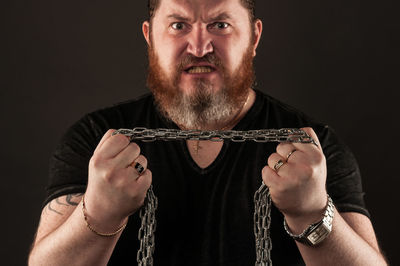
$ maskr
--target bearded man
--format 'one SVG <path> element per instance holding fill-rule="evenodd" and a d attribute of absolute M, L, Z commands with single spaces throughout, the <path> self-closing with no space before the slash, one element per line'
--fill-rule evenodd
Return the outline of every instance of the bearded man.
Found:
<path fill-rule="evenodd" d="M 149 20 L 143 23 L 142 29 L 148 45 L 149 65 L 148 86 L 152 94 L 88 114 L 68 130 L 58 146 L 51 160 L 49 185 L 40 223 L 29 259 L 30 265 L 130 265 L 144 262 L 137 258 L 136 250 L 143 249 L 137 235 L 142 222 L 138 211 L 144 203 L 147 190 L 151 187 L 158 199 L 155 239 L 155 251 L 146 245 L 148 264 L 167 265 L 263 265 L 272 261 L 276 265 L 385 265 L 364 203 L 359 170 L 352 154 L 329 127 L 315 122 L 302 113 L 252 88 L 254 80 L 253 61 L 262 31 L 262 22 L 254 17 L 254 0 L 149 0 Z M 286 128 L 301 128 L 312 137 L 314 144 L 300 143 L 241 143 L 192 140 L 148 143 L 139 141 L 133 142 L 122 134 L 112 134 L 116 129 L 133 127 L 209 130 L 244 130 Z M 253 216 L 255 207 L 253 197 L 263 181 L 268 188 L 273 204 L 270 210 L 270 232 L 265 236 L 272 244 L 271 256 L 265 262 L 255 250 L 260 248 L 255 241 Z"/>

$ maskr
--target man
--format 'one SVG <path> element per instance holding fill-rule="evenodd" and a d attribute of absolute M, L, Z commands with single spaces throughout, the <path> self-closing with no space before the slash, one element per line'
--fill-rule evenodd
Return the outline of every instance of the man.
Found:
<path fill-rule="evenodd" d="M 51 161 L 48 194 L 35 241 L 29 259 L 30 265 L 131 265 L 136 263 L 136 252 L 139 248 L 137 233 L 140 226 L 138 211 L 144 202 L 146 192 L 152 184 L 159 201 L 156 217 L 157 225 L 154 258 L 154 265 L 253 265 L 256 259 L 253 226 L 253 195 L 263 181 L 269 188 L 272 200 L 271 221 L 272 261 L 278 265 L 386 265 L 385 261 L 379 250 L 372 226 L 364 205 L 358 168 L 352 155 L 329 128 L 314 122 L 303 114 L 272 98 L 252 89 L 254 78 L 252 63 L 262 31 L 262 22 L 254 18 L 254 0 L 149 0 L 150 19 L 143 23 L 143 33 L 148 44 L 149 64 L 148 86 L 153 93 L 139 99 L 94 112 L 84 117 L 69 130 L 59 144 Z M 138 143 L 130 142 L 123 134 L 112 135 L 113 129 L 135 127 L 216 130 L 302 127 L 315 141 L 316 145 L 298 143 L 266 144 L 199 141 Z M 326 222 L 331 231 L 318 225 L 318 229 L 328 233 L 317 235 L 321 242 L 317 244 L 306 244 L 302 232 L 312 224 L 319 221 Z M 329 201 L 328 193 L 333 200 L 334 207 Z"/>

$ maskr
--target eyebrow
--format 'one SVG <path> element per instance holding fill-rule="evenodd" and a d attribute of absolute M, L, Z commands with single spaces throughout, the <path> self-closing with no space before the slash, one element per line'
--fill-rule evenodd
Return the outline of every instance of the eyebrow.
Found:
<path fill-rule="evenodd" d="M 228 13 L 224 12 L 220 14 L 219 14 L 216 16 L 209 19 L 211 21 L 217 21 L 231 19 L 231 17 Z"/>
<path fill-rule="evenodd" d="M 168 19 L 172 19 L 180 21 L 190 21 L 190 19 L 181 15 L 174 13 L 167 16 Z"/>
<path fill-rule="evenodd" d="M 231 19 L 231 17 L 228 13 L 224 12 L 220 14 L 219 14 L 214 17 L 207 19 L 207 21 L 219 21 L 224 20 Z M 186 22 L 191 20 L 187 17 L 185 17 L 176 13 L 173 13 L 167 16 L 168 19 L 172 19 L 180 21 L 183 21 Z"/>

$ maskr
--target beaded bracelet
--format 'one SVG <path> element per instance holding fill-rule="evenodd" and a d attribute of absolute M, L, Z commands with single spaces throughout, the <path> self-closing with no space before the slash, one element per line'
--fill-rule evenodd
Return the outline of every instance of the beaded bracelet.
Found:
<path fill-rule="evenodd" d="M 120 227 L 114 232 L 110 233 L 105 233 L 99 232 L 92 227 L 88 221 L 88 218 L 86 214 L 86 208 L 84 198 L 84 196 L 82 196 L 82 211 L 86 225 L 92 232 L 100 236 L 105 237 L 111 237 L 116 235 L 122 231 L 127 225 L 127 223 L 124 224 Z"/>

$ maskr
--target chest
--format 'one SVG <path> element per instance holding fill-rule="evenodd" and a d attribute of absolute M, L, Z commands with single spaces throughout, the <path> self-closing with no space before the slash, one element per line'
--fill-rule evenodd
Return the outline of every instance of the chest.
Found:
<path fill-rule="evenodd" d="M 203 169 L 206 168 L 212 164 L 216 159 L 220 153 L 223 146 L 223 142 L 203 141 L 190 140 L 186 141 L 187 148 L 192 159 L 198 166 L 199 167 Z"/>
<path fill-rule="evenodd" d="M 158 199 L 158 207 L 156 213 L 157 223 L 155 261 L 162 265 L 211 265 L 216 262 L 220 265 L 251 265 L 255 259 L 255 245 L 253 221 L 254 209 L 253 201 L 254 193 L 259 187 L 261 183 L 261 170 L 264 164 L 269 149 L 259 144 L 255 145 L 225 143 L 219 146 L 207 147 L 219 152 L 209 166 L 201 168 L 190 154 L 197 151 L 186 143 L 168 142 L 142 146 L 143 153 L 148 158 L 149 168 L 153 173 L 153 190 Z M 128 236 L 136 237 L 140 221 L 139 217 L 133 216 L 130 223 L 121 240 L 127 242 L 120 247 L 128 246 L 130 251 L 139 248 L 133 245 Z M 278 230 L 283 230 L 282 221 L 274 217 Z M 282 238 L 281 233 L 274 244 L 279 248 Z M 288 244 L 285 240 L 283 247 L 287 250 Z"/>

